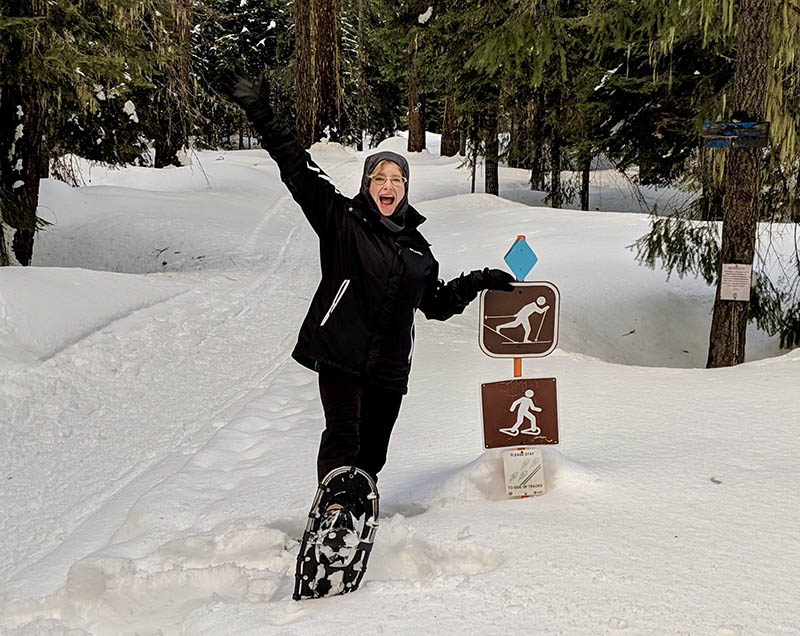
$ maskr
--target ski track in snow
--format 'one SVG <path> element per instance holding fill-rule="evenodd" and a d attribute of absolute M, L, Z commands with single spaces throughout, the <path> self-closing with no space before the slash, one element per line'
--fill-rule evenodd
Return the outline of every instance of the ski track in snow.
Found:
<path fill-rule="evenodd" d="M 191 457 L 225 421 L 225 413 L 237 409 L 253 390 L 264 391 L 290 354 L 294 334 L 259 323 L 258 314 L 269 315 L 271 306 L 305 303 L 294 295 L 294 288 L 307 290 L 317 258 L 307 248 L 313 240 L 292 241 L 299 229 L 311 235 L 300 213 L 287 214 L 286 206 L 297 207 L 287 194 L 266 212 L 244 246 L 252 250 L 267 233 L 284 237 L 277 254 L 267 258 L 260 270 L 221 275 L 183 295 L 119 319 L 60 351 L 35 369 L 6 372 L 3 384 L 15 394 L 27 396 L 9 417 L 10 438 L 4 441 L 7 492 L 13 496 L 15 488 L 41 491 L 41 499 L 51 500 L 53 492 L 60 492 L 58 508 L 39 509 L 34 496 L 23 523 L 40 529 L 28 542 L 11 542 L 21 521 L 4 514 L 0 523 L 3 536 L 9 541 L 0 570 L 0 577 L 12 581 L 15 573 L 28 568 L 68 539 L 64 528 L 74 528 L 88 514 L 98 515 L 106 502 L 117 509 L 121 490 L 140 479 L 145 488 L 153 487 L 146 473 L 171 456 Z M 56 461 L 77 466 L 82 481 L 40 479 L 49 463 Z M 113 439 L 116 446 L 125 438 L 127 455 L 105 457 L 104 440 Z M 36 409 L 37 396 L 60 395 L 58 410 L 49 399 L 50 413 Z M 142 357 L 141 342 L 162 342 L 163 348 Z M 287 283 L 282 269 L 288 266 L 293 279 L 302 278 L 302 284 Z M 114 412 L 114 404 L 137 408 L 124 413 Z M 101 532 L 96 538 L 97 546 L 111 538 Z M 137 426 L 137 422 L 162 422 L 162 426 Z M 77 428 L 83 429 L 76 444 L 70 443 Z M 86 445 L 86 430 L 93 431 L 91 447 Z M 87 475 L 84 463 L 93 462 L 94 470 Z M 35 449 L 50 448 L 51 453 L 31 452 Z M 42 522 L 31 524 L 31 517 L 40 517 Z"/>

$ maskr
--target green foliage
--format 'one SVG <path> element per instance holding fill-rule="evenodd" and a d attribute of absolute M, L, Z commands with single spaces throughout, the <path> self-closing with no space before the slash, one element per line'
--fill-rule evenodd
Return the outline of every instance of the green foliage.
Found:
<path fill-rule="evenodd" d="M 90 159 L 112 163 L 126 163 L 139 160 L 146 150 L 148 140 L 142 114 L 150 111 L 142 107 L 137 118 L 135 102 L 154 87 L 153 78 L 159 69 L 173 64 L 175 57 L 169 34 L 164 32 L 159 18 L 173 4 L 164 0 L 135 1 L 131 0 L 53 0 L 42 4 L 38 15 L 12 16 L 10 7 L 4 7 L 0 16 L 0 84 L 11 85 L 35 82 L 40 87 L 44 101 L 47 147 L 52 156 L 72 152 Z"/>
<path fill-rule="evenodd" d="M 651 231 L 638 239 L 632 247 L 636 250 L 638 261 L 653 270 L 659 262 L 667 272 L 667 279 L 674 271 L 681 277 L 689 274 L 702 277 L 709 285 L 716 283 L 720 252 L 719 224 L 691 220 L 676 214 L 670 217 L 660 217 L 655 213 L 652 218 Z"/>
<path fill-rule="evenodd" d="M 243 3 L 239 0 L 197 0 L 194 4 L 194 18 L 191 34 L 191 70 L 194 86 L 194 100 L 197 110 L 192 133 L 195 146 L 212 147 L 222 145 L 232 132 L 246 126 L 242 111 L 216 93 L 214 86 L 215 77 L 222 69 L 238 66 L 249 76 L 255 77 L 263 72 L 269 77 L 272 103 L 277 115 L 286 122 L 294 122 L 294 40 L 292 3 L 287 0 L 270 0 Z"/>

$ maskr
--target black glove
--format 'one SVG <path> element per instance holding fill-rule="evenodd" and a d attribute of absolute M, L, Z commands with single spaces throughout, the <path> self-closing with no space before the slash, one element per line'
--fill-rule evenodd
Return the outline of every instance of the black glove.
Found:
<path fill-rule="evenodd" d="M 475 285 L 476 291 L 487 290 L 512 291 L 515 290 L 511 283 L 516 280 L 512 275 L 504 271 L 497 269 L 489 269 L 488 267 L 481 270 L 476 270 L 470 273 L 470 277 L 472 277 Z"/>
<path fill-rule="evenodd" d="M 215 81 L 221 92 L 234 102 L 243 108 L 251 122 L 255 125 L 275 118 L 269 102 L 269 83 L 263 72 L 254 82 L 244 76 L 243 71 L 238 67 L 234 69 L 227 69 L 220 73 Z"/>

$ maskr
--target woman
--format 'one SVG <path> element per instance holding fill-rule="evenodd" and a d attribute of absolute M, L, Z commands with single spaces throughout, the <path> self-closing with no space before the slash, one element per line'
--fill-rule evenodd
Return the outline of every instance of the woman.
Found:
<path fill-rule="evenodd" d="M 438 279 L 438 264 L 417 227 L 425 220 L 408 202 L 409 166 L 404 157 L 392 152 L 380 152 L 366 157 L 359 194 L 352 199 L 341 194 L 300 145 L 294 135 L 272 113 L 265 77 L 253 83 L 235 71 L 227 71 L 218 79 L 223 92 L 244 109 L 256 130 L 262 135 L 262 145 L 278 165 L 282 179 L 319 237 L 322 277 L 301 328 L 293 357 L 305 366 L 318 372 L 320 396 L 326 420 L 318 455 L 317 472 L 320 480 L 337 467 L 352 465 L 363 469 L 375 479 L 385 463 L 389 440 L 407 385 L 414 345 L 414 313 L 419 308 L 427 318 L 443 320 L 462 312 L 482 289 L 512 290 L 512 276 L 500 270 L 477 270 L 446 283 Z"/>

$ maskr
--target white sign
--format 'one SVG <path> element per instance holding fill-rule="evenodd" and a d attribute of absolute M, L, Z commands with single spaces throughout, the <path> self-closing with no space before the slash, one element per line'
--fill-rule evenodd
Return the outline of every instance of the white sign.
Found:
<path fill-rule="evenodd" d="M 528 448 L 515 448 L 503 452 L 503 458 L 506 488 L 506 492 L 509 497 L 524 497 L 541 495 L 545 494 L 545 482 L 543 461 L 541 450 Z"/>
<path fill-rule="evenodd" d="M 722 264 L 722 277 L 720 295 L 721 300 L 743 301 L 748 302 L 750 298 L 752 268 L 752 264 Z"/>

